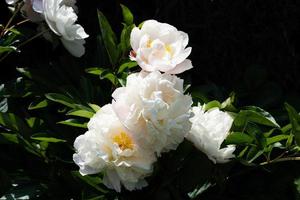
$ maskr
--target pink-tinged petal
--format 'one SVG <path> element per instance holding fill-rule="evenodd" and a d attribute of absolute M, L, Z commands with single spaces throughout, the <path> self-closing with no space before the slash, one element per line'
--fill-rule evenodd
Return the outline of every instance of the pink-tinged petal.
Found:
<path fill-rule="evenodd" d="M 187 59 L 185 60 L 181 63 L 179 64 L 173 69 L 169 71 L 166 71 L 166 73 L 171 74 L 178 74 L 190 69 L 193 68 L 191 60 Z"/>

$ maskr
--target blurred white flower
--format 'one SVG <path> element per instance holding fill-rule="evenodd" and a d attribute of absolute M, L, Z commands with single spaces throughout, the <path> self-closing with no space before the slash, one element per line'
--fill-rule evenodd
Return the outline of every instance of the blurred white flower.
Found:
<path fill-rule="evenodd" d="M 162 74 L 157 71 L 149 73 L 141 71 L 142 72 L 129 75 L 127 78 L 127 82 L 126 87 L 117 88 L 112 95 L 114 99 L 113 104 L 113 108 L 123 124 L 131 131 L 137 133 L 143 146 L 153 149 L 159 156 L 161 152 L 165 152 L 176 149 L 178 145 L 182 142 L 185 136 L 189 132 L 191 125 L 189 119 L 191 114 L 190 111 L 192 101 L 191 97 L 183 94 L 183 80 L 174 75 L 166 74 Z"/>
<path fill-rule="evenodd" d="M 56 35 L 61 36 L 61 40 L 63 44 L 69 52 L 73 55 L 77 57 L 81 57 L 85 53 L 85 49 L 83 45 L 85 44 L 84 39 L 88 37 L 88 36 L 81 25 L 75 23 L 78 18 L 73 7 L 75 2 L 70 0 L 66 1 L 62 0 L 47 0 L 43 2 L 43 12 L 45 19 L 47 23 L 50 28 Z"/>
<path fill-rule="evenodd" d="M 93 174 L 103 172 L 104 176 L 103 182 L 108 187 L 120 192 L 121 190 L 121 183 L 126 189 L 130 190 L 139 189 L 147 185 L 147 182 L 143 179 L 152 173 L 152 165 L 155 160 L 154 153 L 146 151 L 137 143 L 135 135 L 128 131 L 121 123 L 113 111 L 111 104 L 108 104 L 103 107 L 93 116 L 88 124 L 88 131 L 83 135 L 76 138 L 74 145 L 76 152 L 73 156 L 73 160 L 80 168 L 80 172 L 82 175 Z"/>
<path fill-rule="evenodd" d="M 151 72 L 157 70 L 171 74 L 176 74 L 181 73 L 187 70 L 192 68 L 192 64 L 190 60 L 186 58 L 190 55 L 191 51 L 191 47 L 186 48 L 189 39 L 187 34 L 181 31 L 179 31 L 174 27 L 168 24 L 164 23 L 157 22 L 156 20 L 148 20 L 143 23 L 141 30 L 136 27 L 132 30 L 130 40 L 133 51 L 132 51 L 130 56 L 131 60 L 137 61 L 139 65 L 143 70 Z"/>
<path fill-rule="evenodd" d="M 10 5 L 14 4 L 19 0 L 6 0 L 6 3 Z"/>
<path fill-rule="evenodd" d="M 31 1 L 33 10 L 38 13 L 42 13 L 44 9 L 43 8 L 43 0 L 29 0 Z"/>
<path fill-rule="evenodd" d="M 44 18 L 42 14 L 41 13 L 40 3 L 42 3 L 42 0 L 24 0 L 25 3 L 24 4 L 21 10 L 21 11 L 25 18 L 26 18 L 33 22 L 40 22 L 44 20 Z"/>
<path fill-rule="evenodd" d="M 77 8 L 75 4 L 77 0 L 24 0 L 24 4 L 21 10 L 24 16 L 33 22 L 40 22 L 46 20 L 49 27 L 55 34 L 59 36 L 62 43 L 65 47 L 73 56 L 80 57 L 85 53 L 85 48 L 84 46 L 85 42 L 85 38 L 89 37 L 86 33 L 81 25 L 75 23 L 78 17 L 76 16 Z M 6 0 L 6 3 L 10 5 L 16 3 L 18 0 Z"/>
<path fill-rule="evenodd" d="M 192 122 L 192 127 L 189 134 L 187 135 L 187 139 L 193 143 L 196 147 L 207 155 L 209 159 L 216 163 L 224 163 L 230 161 L 230 158 L 234 158 L 235 145 L 229 145 L 225 148 L 221 148 L 221 145 L 228 135 L 231 128 L 233 122 L 233 118 L 227 113 L 219 110 L 218 108 L 214 108 L 209 110 L 205 112 L 201 106 L 193 107 L 192 110 L 194 114 L 190 121 Z"/>

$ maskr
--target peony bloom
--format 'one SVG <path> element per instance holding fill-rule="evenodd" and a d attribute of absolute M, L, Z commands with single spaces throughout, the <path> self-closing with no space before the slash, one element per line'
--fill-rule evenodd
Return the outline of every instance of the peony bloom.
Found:
<path fill-rule="evenodd" d="M 152 173 L 152 165 L 155 160 L 154 153 L 146 151 L 137 143 L 136 136 L 127 130 L 120 122 L 112 109 L 111 104 L 108 104 L 100 109 L 91 119 L 88 124 L 88 131 L 83 135 L 78 136 L 73 144 L 77 152 L 73 156 L 73 160 L 80 168 L 80 172 L 82 175 L 93 174 L 103 172 L 104 175 L 103 182 L 106 186 L 119 192 L 121 191 L 121 183 L 126 189 L 130 190 L 139 189 L 147 185 L 147 182 L 143 179 Z"/>
<path fill-rule="evenodd" d="M 194 115 L 190 120 L 192 123 L 192 127 L 189 134 L 187 135 L 187 139 L 191 141 L 197 148 L 205 153 L 208 157 L 211 160 L 215 163 L 224 163 L 230 161 L 230 158 L 234 158 L 235 145 L 228 145 L 227 147 L 220 149 L 221 145 L 228 135 L 232 125 L 233 119 L 228 113 L 221 111 L 217 108 L 212 109 L 204 112 L 203 108 L 199 107 L 194 107 L 192 108 Z"/>
<path fill-rule="evenodd" d="M 182 142 L 185 136 L 189 132 L 191 125 L 189 119 L 191 114 L 190 111 L 192 101 L 191 97 L 183 94 L 183 80 L 175 76 L 176 75 L 164 74 L 157 71 L 151 73 L 143 72 L 132 74 L 127 77 L 127 82 L 126 87 L 117 88 L 112 95 L 114 99 L 113 104 L 113 108 L 120 120 L 130 131 L 135 132 L 144 147 L 149 147 L 159 155 L 161 152 L 165 152 L 176 149 L 178 145 Z"/>
<path fill-rule="evenodd" d="M 24 0 L 24 4 L 21 10 L 24 15 L 28 19 L 33 22 L 40 22 L 46 20 L 49 27 L 56 35 L 60 36 L 61 42 L 65 47 L 73 56 L 80 57 L 85 53 L 85 46 L 84 48 L 85 40 L 88 36 L 81 25 L 75 23 L 78 18 L 76 14 L 77 8 L 75 4 L 77 0 Z M 6 0 L 6 3 L 11 5 L 17 2 L 16 0 Z"/>
<path fill-rule="evenodd" d="M 78 18 L 75 12 L 73 7 L 75 1 L 53 0 L 43 1 L 43 6 L 45 19 L 47 23 L 50 28 L 56 35 L 61 36 L 61 40 L 63 44 L 69 52 L 73 55 L 77 57 L 81 57 L 85 53 L 85 49 L 83 45 L 85 44 L 84 39 L 88 37 L 84 30 L 82 26 L 78 24 L 75 24 Z"/>
<path fill-rule="evenodd" d="M 164 23 L 160 23 L 154 20 L 146 20 L 141 29 L 136 27 L 132 30 L 130 40 L 131 45 L 133 50 L 130 57 L 132 60 L 136 61 L 143 70 L 150 72 L 158 70 L 164 72 L 171 74 L 178 74 L 192 68 L 192 64 L 190 60 L 186 58 L 190 55 L 191 51 L 191 47 L 186 48 L 189 39 L 187 34 L 181 31 L 179 31 L 174 27 L 168 24 Z"/>

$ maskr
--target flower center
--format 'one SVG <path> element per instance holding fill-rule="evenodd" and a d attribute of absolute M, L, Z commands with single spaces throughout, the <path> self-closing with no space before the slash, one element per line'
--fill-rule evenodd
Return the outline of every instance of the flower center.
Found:
<path fill-rule="evenodd" d="M 165 44 L 165 48 L 166 52 L 172 55 L 172 50 L 171 46 L 167 44 L 166 46 Z"/>
<path fill-rule="evenodd" d="M 146 48 L 151 48 L 153 40 L 149 39 L 147 42 L 146 46 L 148 47 Z"/>
<path fill-rule="evenodd" d="M 133 143 L 131 138 L 124 132 L 120 132 L 119 134 L 114 136 L 113 139 L 114 142 L 118 144 L 119 148 L 122 150 L 129 149 L 133 149 Z"/>

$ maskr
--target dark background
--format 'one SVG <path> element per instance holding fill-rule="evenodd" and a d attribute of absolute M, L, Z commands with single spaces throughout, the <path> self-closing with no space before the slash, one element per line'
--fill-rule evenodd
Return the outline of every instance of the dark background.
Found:
<path fill-rule="evenodd" d="M 197 91 L 203 93 L 210 99 L 225 100 L 232 91 L 237 94 L 237 106 L 257 105 L 271 112 L 279 122 L 285 121 L 286 117 L 282 104 L 287 101 L 299 110 L 300 106 L 300 88 L 299 43 L 300 29 L 299 25 L 300 1 L 294 0 L 225 0 L 221 1 L 215 0 L 155 0 L 151 1 L 133 0 L 122 1 L 110 0 L 78 0 L 79 14 L 79 21 L 90 36 L 87 40 L 87 55 L 73 61 L 80 64 L 82 74 L 85 67 L 101 66 L 102 62 L 93 50 L 96 46 L 96 36 L 99 32 L 96 9 L 101 10 L 110 22 L 114 30 L 119 33 L 122 27 L 121 23 L 122 17 L 119 3 L 123 4 L 130 8 L 134 15 L 136 24 L 148 19 L 153 19 L 171 24 L 179 29 L 188 33 L 190 37 L 189 45 L 193 48 L 190 58 L 193 63 L 194 68 L 182 75 L 192 86 L 191 91 Z M 272 174 L 267 170 L 255 170 L 232 179 L 225 188 L 216 188 L 208 191 L 200 199 L 295 199 L 293 185 L 293 177 L 287 168 L 296 170 L 298 165 L 287 163 L 275 167 Z M 34 41 L 23 48 L 21 53 L 10 55 L 4 62 L 0 63 L 1 70 L 0 75 L 0 84 L 18 77 L 15 67 L 39 67 L 40 63 L 59 59 L 64 55 L 68 55 L 64 48 L 59 46 L 54 49 L 48 42 L 41 38 Z M 5 23 L 10 16 L 4 0 L 0 1 L 0 23 Z M 32 23 L 29 28 L 37 28 Z"/>
<path fill-rule="evenodd" d="M 189 44 L 193 49 L 190 57 L 195 68 L 187 73 L 194 88 L 198 87 L 211 98 L 224 99 L 233 91 L 237 93 L 239 105 L 255 104 L 271 111 L 282 107 L 283 102 L 287 101 L 296 107 L 300 109 L 299 96 L 300 75 L 299 64 L 299 24 L 300 2 L 295 0 L 255 0 L 239 1 L 225 0 L 221 1 L 215 0 L 155 0 L 151 1 L 131 0 L 123 1 L 105 0 L 82 1 L 78 0 L 80 22 L 90 35 L 86 46 L 89 53 L 79 61 L 85 60 L 83 65 L 94 66 L 100 65 L 96 55 L 92 56 L 93 51 L 88 49 L 95 49 L 95 38 L 99 30 L 96 14 L 96 8 L 102 11 L 107 17 L 116 32 L 120 32 L 122 27 L 121 23 L 122 18 L 119 4 L 122 3 L 131 9 L 135 17 L 135 23 L 138 24 L 147 19 L 155 19 L 159 21 L 169 23 L 188 33 L 190 37 Z M 61 46 L 53 50 L 45 40 L 39 39 L 23 48 L 23 52 L 17 56 L 11 56 L 2 64 L 1 80 L 8 80 L 15 76 L 15 66 L 32 65 L 35 59 L 48 57 L 52 59 L 66 52 Z M 4 1 L 1 1 L 1 22 L 7 20 L 9 14 Z"/>

